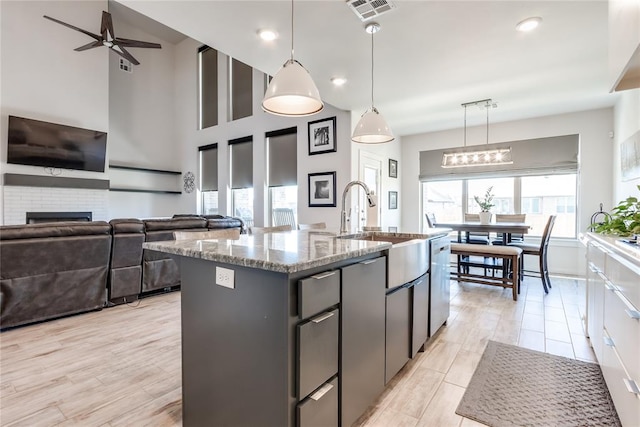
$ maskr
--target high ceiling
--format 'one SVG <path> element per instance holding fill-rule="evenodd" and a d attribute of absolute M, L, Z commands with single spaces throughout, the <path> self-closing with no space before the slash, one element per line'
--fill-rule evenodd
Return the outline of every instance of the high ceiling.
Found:
<path fill-rule="evenodd" d="M 420 1 L 394 0 L 395 9 L 374 19 L 381 25 L 381 31 L 375 35 L 375 105 L 387 120 L 397 136 L 462 127 L 464 112 L 460 104 L 491 97 L 499 106 L 489 112 L 491 123 L 593 109 L 615 105 L 616 95 L 609 93 L 611 81 L 608 75 L 608 7 L 606 1 Z M 273 76 L 290 55 L 291 41 L 291 1 L 233 1 L 118 0 L 122 4 L 190 37 L 211 46 Z M 295 0 L 294 36 L 295 58 L 309 70 L 325 101 L 339 108 L 360 113 L 370 106 L 371 82 L 371 36 L 364 31 L 364 25 L 343 0 Z M 516 23 L 531 16 L 543 17 L 542 25 L 530 34 L 515 31 Z M 485 110 L 473 108 L 468 110 L 468 126 L 485 123 Z M 260 40 L 256 31 L 266 28 L 275 29 L 280 37 L 271 43 Z M 348 81 L 343 87 L 334 87 L 330 80 L 334 76 L 346 77 Z"/>

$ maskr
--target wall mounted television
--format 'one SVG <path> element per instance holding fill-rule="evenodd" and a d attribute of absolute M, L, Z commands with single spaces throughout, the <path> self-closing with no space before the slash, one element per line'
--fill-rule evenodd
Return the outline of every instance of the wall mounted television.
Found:
<path fill-rule="evenodd" d="M 9 115 L 8 122 L 8 148 L 7 163 L 89 171 L 104 172 L 105 168 L 107 133 L 103 132 L 24 118 Z"/>

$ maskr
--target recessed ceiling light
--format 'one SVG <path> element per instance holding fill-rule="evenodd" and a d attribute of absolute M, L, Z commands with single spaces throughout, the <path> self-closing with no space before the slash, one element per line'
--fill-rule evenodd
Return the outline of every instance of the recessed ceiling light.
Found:
<path fill-rule="evenodd" d="M 262 40 L 267 41 L 271 41 L 275 40 L 278 36 L 276 32 L 272 30 L 264 29 L 265 30 L 260 30 L 259 29 L 258 34 Z"/>
<path fill-rule="evenodd" d="M 528 32 L 538 27 L 542 20 L 542 18 L 540 17 L 530 17 L 520 22 L 516 25 L 516 29 L 519 31 L 524 32 Z"/>
<path fill-rule="evenodd" d="M 347 79 L 342 77 L 333 77 L 332 79 L 331 77 L 331 82 L 336 86 L 343 86 L 347 81 Z"/>

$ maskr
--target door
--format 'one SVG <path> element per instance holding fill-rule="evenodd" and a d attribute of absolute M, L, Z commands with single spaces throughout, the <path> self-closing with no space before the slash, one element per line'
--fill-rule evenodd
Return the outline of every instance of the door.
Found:
<path fill-rule="evenodd" d="M 360 230 L 367 225 L 367 218 L 370 217 L 370 225 L 375 226 L 381 226 L 381 211 L 382 201 L 381 196 L 382 190 L 381 186 L 382 178 L 382 165 L 383 159 L 379 156 L 375 154 L 366 152 L 361 150 L 359 153 L 359 174 L 358 179 L 364 182 L 370 190 L 374 192 L 378 202 L 374 208 L 369 208 L 365 193 L 362 187 L 358 186 L 358 197 L 353 200 L 352 212 L 356 214 L 352 216 L 352 224 L 357 224 L 357 229 Z"/>

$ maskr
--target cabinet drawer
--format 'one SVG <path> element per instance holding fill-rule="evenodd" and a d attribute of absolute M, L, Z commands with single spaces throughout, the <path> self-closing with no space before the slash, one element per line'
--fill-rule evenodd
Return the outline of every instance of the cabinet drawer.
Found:
<path fill-rule="evenodd" d="M 298 281 L 298 312 L 299 318 L 304 319 L 314 315 L 340 302 L 340 274 L 339 270 L 320 273 Z"/>
<path fill-rule="evenodd" d="M 622 425 L 625 426 L 636 426 L 640 425 L 640 399 L 636 394 L 629 392 L 624 380 L 629 380 L 622 365 L 614 347 L 607 345 L 603 345 L 603 360 L 601 365 L 604 377 L 611 396 Z M 605 340 L 607 337 L 607 332 L 605 329 L 604 334 Z"/>
<path fill-rule="evenodd" d="M 631 377 L 640 380 L 640 320 L 632 318 L 630 312 L 636 307 L 630 306 L 629 302 L 624 300 L 624 296 L 617 290 L 610 290 L 606 289 L 604 299 L 604 326 L 613 342 L 617 352 Z"/>
<path fill-rule="evenodd" d="M 625 259 L 615 254 L 607 253 L 606 276 L 615 286 L 637 309 L 640 309 L 640 267 L 634 265 Z"/>
<path fill-rule="evenodd" d="M 297 427 L 338 427 L 338 382 L 337 377 L 324 384 L 296 407 L 297 419 Z"/>
<path fill-rule="evenodd" d="M 322 313 L 314 317 L 307 322 L 298 325 L 297 330 L 298 353 L 297 374 L 297 398 L 302 399 L 338 372 L 339 322 L 339 310 L 335 310 Z"/>

